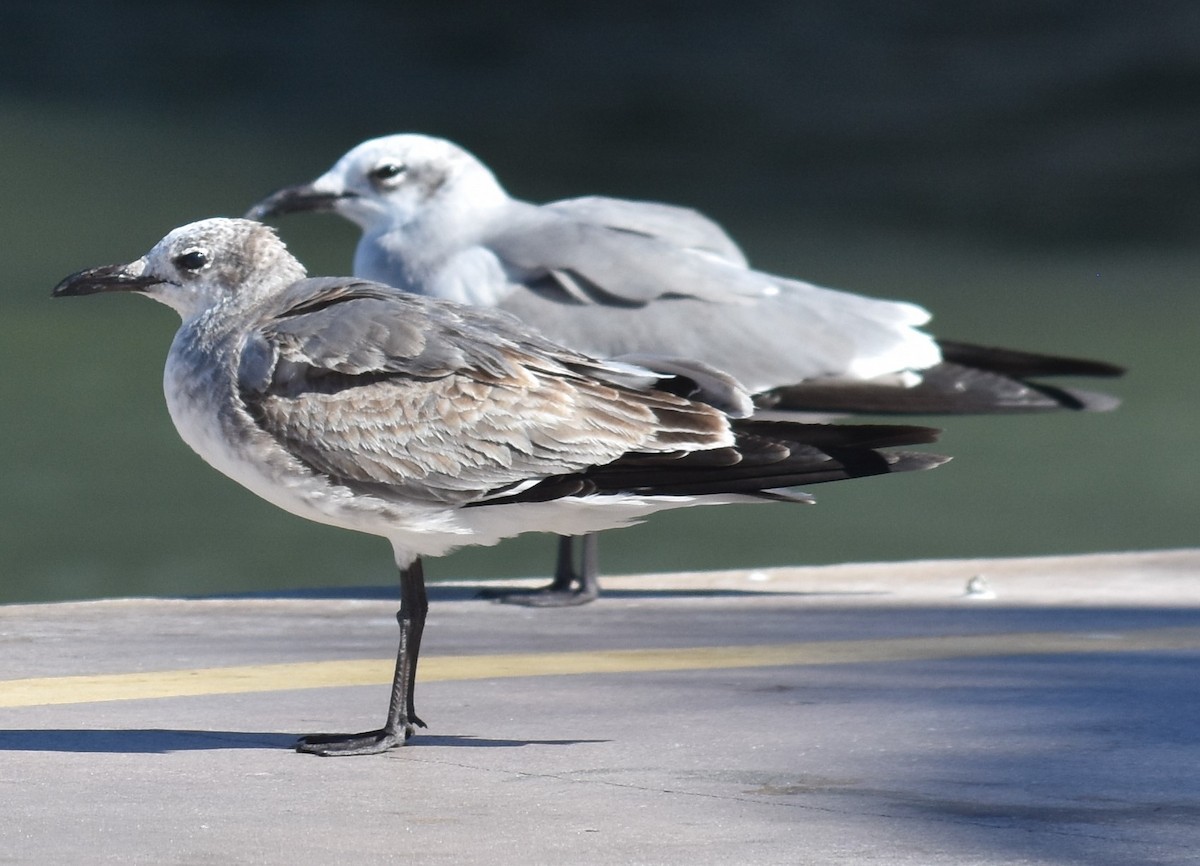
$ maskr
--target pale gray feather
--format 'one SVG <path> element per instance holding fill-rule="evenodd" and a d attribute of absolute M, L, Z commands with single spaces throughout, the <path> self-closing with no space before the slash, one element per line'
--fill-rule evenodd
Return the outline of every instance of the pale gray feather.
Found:
<path fill-rule="evenodd" d="M 578 221 L 641 234 L 660 239 L 675 246 L 712 254 L 735 265 L 747 266 L 747 260 L 739 246 L 720 225 L 694 209 L 654 202 L 620 199 L 602 196 L 585 196 L 551 202 L 543 207 Z"/>

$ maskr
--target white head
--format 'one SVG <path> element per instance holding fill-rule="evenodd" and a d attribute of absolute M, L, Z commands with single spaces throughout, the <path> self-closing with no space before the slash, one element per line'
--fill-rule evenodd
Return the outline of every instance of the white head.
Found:
<path fill-rule="evenodd" d="M 55 297 L 122 291 L 141 293 L 173 308 L 186 320 L 215 307 L 242 308 L 305 277 L 305 269 L 288 251 L 272 229 L 259 223 L 242 219 L 214 218 L 185 225 L 170 232 L 142 257 L 128 264 L 104 266 L 81 271 L 64 279 L 52 292 Z"/>
<path fill-rule="evenodd" d="M 282 189 L 252 207 L 246 216 L 259 219 L 290 212 L 332 210 L 371 233 L 404 228 L 419 218 L 426 218 L 436 209 L 438 221 L 458 219 L 460 213 L 467 218 L 503 205 L 509 198 L 490 170 L 466 150 L 446 140 L 418 134 L 398 134 L 365 141 L 346 153 L 330 170 L 311 183 Z"/>

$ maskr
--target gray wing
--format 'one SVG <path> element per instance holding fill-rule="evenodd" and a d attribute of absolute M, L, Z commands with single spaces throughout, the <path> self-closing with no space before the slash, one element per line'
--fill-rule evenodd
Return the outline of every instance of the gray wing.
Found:
<path fill-rule="evenodd" d="M 652 237 L 678 247 L 709 253 L 736 265 L 747 266 L 747 261 L 741 249 L 719 224 L 693 209 L 659 203 L 595 196 L 587 196 L 553 202 L 542 206 L 574 220 Z"/>
<path fill-rule="evenodd" d="M 444 503 L 468 503 L 535 480 L 606 464 L 629 452 L 666 453 L 722 446 L 732 441 L 726 418 L 716 409 L 650 388 L 655 377 L 630 366 L 604 364 L 554 347 L 524 331 L 506 314 L 464 308 L 358 280 L 302 280 L 272 302 L 248 337 L 239 364 L 239 392 L 254 421 L 297 459 L 341 484 L 407 500 Z"/>
<path fill-rule="evenodd" d="M 934 340 L 915 328 L 929 317 L 925 311 L 910 304 L 882 301 L 766 274 L 646 235 L 573 220 L 546 208 L 517 212 L 484 242 L 508 274 L 513 286 L 497 304 L 555 341 L 601 357 L 656 354 L 692 358 L 724 370 L 755 392 L 818 378 L 865 379 L 933 365 L 940 359 Z"/>
<path fill-rule="evenodd" d="M 549 208 L 530 207 L 512 210 L 482 242 L 520 282 L 555 281 L 558 289 L 582 303 L 643 304 L 668 295 L 683 295 L 724 303 L 761 298 L 776 291 L 772 278 L 720 258 L 643 233 L 574 219 Z M 548 284 L 535 288 L 552 289 Z"/>

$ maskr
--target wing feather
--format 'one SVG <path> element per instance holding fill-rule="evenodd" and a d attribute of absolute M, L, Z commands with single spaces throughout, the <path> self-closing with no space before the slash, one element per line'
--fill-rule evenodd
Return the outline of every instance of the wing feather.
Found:
<path fill-rule="evenodd" d="M 570 473 L 610 462 L 629 452 L 657 452 L 717 447 L 732 441 L 727 419 L 718 409 L 653 389 L 654 376 L 626 365 L 608 365 L 552 346 L 522 331 L 504 314 L 464 308 L 361 281 L 308 280 L 285 292 L 246 341 L 239 365 L 239 389 L 245 405 L 259 426 L 312 469 L 351 487 L 360 485 L 410 500 L 465 503 L 503 487 L 536 478 Z"/>
<path fill-rule="evenodd" d="M 637 233 L 660 239 L 672 245 L 714 255 L 736 265 L 747 266 L 746 258 L 738 245 L 719 224 L 693 209 L 656 202 L 640 201 L 597 196 L 586 196 L 552 202 L 542 207 L 566 215 L 572 219 L 626 232 Z"/>
<path fill-rule="evenodd" d="M 664 238 L 571 219 L 568 215 L 544 208 L 518 209 L 480 242 L 498 259 L 515 289 L 497 295 L 497 304 L 556 341 L 604 358 L 647 351 L 647 347 L 662 344 L 666 354 L 707 362 L 731 374 L 755 392 L 822 377 L 868 379 L 897 371 L 930 367 L 941 359 L 934 340 L 916 328 L 929 319 L 928 313 L 916 305 L 870 298 L 771 275 Z"/>

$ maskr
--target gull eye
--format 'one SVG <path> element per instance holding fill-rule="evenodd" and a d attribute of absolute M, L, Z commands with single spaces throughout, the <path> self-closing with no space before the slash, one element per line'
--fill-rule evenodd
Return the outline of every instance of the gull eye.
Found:
<path fill-rule="evenodd" d="M 397 179 L 407 172 L 407 167 L 404 163 L 392 162 L 384 162 L 375 167 L 369 174 L 370 179 L 374 182 L 383 184 Z"/>
<path fill-rule="evenodd" d="M 179 269 L 183 271 L 198 272 L 208 265 L 210 260 L 208 254 L 202 250 L 194 249 L 185 252 L 177 256 L 172 260 L 174 265 Z"/>

